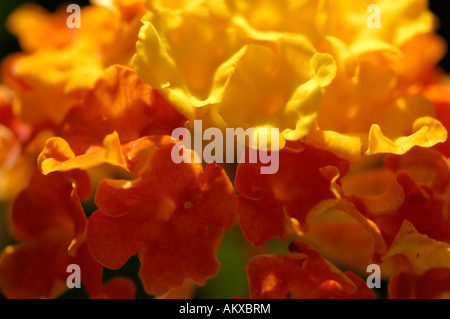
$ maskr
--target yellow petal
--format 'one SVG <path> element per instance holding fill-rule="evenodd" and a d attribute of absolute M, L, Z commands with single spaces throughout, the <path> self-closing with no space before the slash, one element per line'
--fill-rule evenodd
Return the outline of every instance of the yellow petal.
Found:
<path fill-rule="evenodd" d="M 313 130 L 307 137 L 307 141 L 319 147 L 327 148 L 328 149 L 338 156 L 351 162 L 357 162 L 361 160 L 361 155 L 362 139 L 360 134 L 341 134 L 337 132 L 331 131 L 317 130 Z"/>
<path fill-rule="evenodd" d="M 52 138 L 48 140 L 43 151 L 41 153 L 38 158 L 38 165 L 41 171 L 45 175 L 57 171 L 63 172 L 75 169 L 87 169 L 107 163 L 120 167 L 127 168 L 125 159 L 121 147 L 118 135 L 116 132 L 108 135 L 104 138 L 103 147 L 93 147 L 84 154 L 76 157 L 69 145 L 64 139 L 57 137 Z"/>
<path fill-rule="evenodd" d="M 191 10 L 181 11 L 166 10 L 147 14 L 144 20 L 144 25 L 141 29 L 137 46 L 137 52 L 134 58 L 134 66 L 140 78 L 156 89 L 185 116 L 192 120 L 195 113 L 193 108 L 216 103 L 217 101 L 217 85 L 224 85 L 226 80 L 216 79 L 215 74 L 222 64 L 231 59 L 242 50 L 244 43 L 243 39 L 235 29 L 230 28 L 214 19 L 206 5 L 199 5 Z"/>
<path fill-rule="evenodd" d="M 423 117 L 416 120 L 413 125 L 414 134 L 404 137 L 397 138 L 394 142 L 383 134 L 379 125 L 372 125 L 369 135 L 369 144 L 367 152 L 366 150 L 366 155 L 371 155 L 381 153 L 391 153 L 400 155 L 405 153 L 413 147 L 415 146 L 426 147 L 431 147 L 439 143 L 445 142 L 447 138 L 447 131 L 440 121 L 430 117 Z"/>

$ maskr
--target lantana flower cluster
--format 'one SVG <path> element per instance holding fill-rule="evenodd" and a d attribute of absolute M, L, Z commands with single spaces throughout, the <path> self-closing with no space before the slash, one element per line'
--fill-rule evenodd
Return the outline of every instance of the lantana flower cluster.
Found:
<path fill-rule="evenodd" d="M 11 14 L 6 24 L 22 46 L 22 52 L 11 54 L 2 61 L 0 95 L 0 201 L 4 202 L 0 265 L 0 291 L 6 298 L 56 298 L 67 292 L 67 265 L 80 265 L 82 286 L 90 298 L 135 298 L 136 282 L 121 275 L 104 281 L 104 271 L 121 269 L 133 255 L 139 257 L 138 279 L 146 294 L 160 298 L 193 298 L 196 289 L 215 277 L 224 263 L 216 256 L 226 234 L 237 230 L 243 238 L 233 249 L 246 249 L 247 295 L 230 297 L 269 298 L 314 298 L 361 299 L 381 297 L 366 282 L 368 265 L 379 265 L 386 298 L 450 298 L 450 145 L 446 138 L 450 122 L 450 92 L 447 76 L 437 65 L 446 53 L 446 42 L 436 34 L 437 20 L 424 0 L 305 0 L 102 0 L 81 9 L 81 28 L 68 28 L 66 7 L 51 14 L 33 3 L 22 6 Z M 179 127 L 191 128 L 194 120 L 202 120 L 204 128 L 279 128 L 279 170 L 274 174 L 261 174 L 262 162 L 218 163 L 174 163 L 170 155 L 177 142 L 170 135 Z M 368 7 L 374 3 L 380 8 L 381 27 L 370 26 Z M 286 249 L 284 253 L 270 251 L 268 243 L 276 241 Z M 185 149 L 183 156 L 196 157 L 194 150 Z"/>

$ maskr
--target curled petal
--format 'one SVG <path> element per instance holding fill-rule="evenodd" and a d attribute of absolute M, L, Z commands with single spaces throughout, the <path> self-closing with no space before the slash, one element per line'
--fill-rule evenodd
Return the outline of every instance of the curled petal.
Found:
<path fill-rule="evenodd" d="M 447 130 L 438 120 L 428 117 L 427 117 L 417 119 L 414 123 L 413 128 L 414 133 L 412 135 L 405 137 L 401 137 L 393 141 L 385 136 L 378 125 L 373 125 L 369 134 L 369 145 L 366 154 L 371 155 L 381 153 L 403 154 L 410 150 L 413 146 L 427 147 L 431 147 L 439 143 L 445 142 L 447 138 Z"/>
<path fill-rule="evenodd" d="M 308 142 L 319 147 L 325 148 L 331 151 L 338 156 L 351 162 L 358 162 L 361 158 L 362 137 L 358 134 L 340 134 L 336 132 L 332 131 L 316 130 L 312 130 L 307 137 Z"/>
<path fill-rule="evenodd" d="M 103 147 L 97 147 L 91 148 L 85 155 L 76 156 L 68 144 L 64 139 L 56 137 L 48 140 L 44 149 L 38 157 L 38 164 L 43 174 L 46 175 L 52 172 L 59 171 L 63 172 L 75 169 L 82 169 L 86 170 L 104 163 L 107 163 L 121 167 L 126 168 L 126 163 L 122 152 L 118 134 L 115 132 L 105 137 L 103 143 Z"/>
<path fill-rule="evenodd" d="M 191 119 L 195 113 L 194 108 L 218 102 L 217 88 L 224 87 L 227 79 L 221 73 L 215 78 L 216 70 L 225 62 L 236 54 L 240 55 L 239 51 L 243 44 L 243 40 L 236 30 L 226 28 L 226 25 L 214 19 L 207 4 L 197 2 L 190 11 L 174 10 L 162 10 L 145 15 L 144 24 L 140 31 L 136 54 L 134 58 L 134 66 L 141 79 L 162 93 L 182 114 Z M 215 50 L 210 50 L 211 46 Z"/>

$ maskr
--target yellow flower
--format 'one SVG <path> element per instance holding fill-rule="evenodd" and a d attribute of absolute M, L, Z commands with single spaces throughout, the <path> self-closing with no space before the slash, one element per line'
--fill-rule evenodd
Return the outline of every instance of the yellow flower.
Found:
<path fill-rule="evenodd" d="M 308 136 L 309 141 L 319 146 L 326 147 L 342 157 L 354 162 L 360 160 L 362 155 L 371 155 L 381 153 L 404 154 L 414 146 L 431 147 L 446 140 L 448 131 L 436 118 L 436 111 L 432 103 L 422 93 L 422 86 L 436 78 L 436 63 L 443 55 L 444 45 L 440 39 L 432 33 L 434 29 L 434 17 L 428 9 L 426 1 L 412 0 L 392 2 L 380 0 L 373 3 L 379 6 L 381 16 L 381 28 L 370 28 L 366 21 L 370 15 L 366 9 L 372 1 L 324 1 L 319 14 L 319 29 L 325 40 L 321 46 L 323 50 L 330 53 L 338 63 L 338 76 L 327 89 L 320 110 L 317 123 L 317 129 Z M 424 46 L 431 48 L 426 52 L 418 48 Z"/>
<path fill-rule="evenodd" d="M 314 125 L 324 89 L 334 78 L 336 71 L 335 61 L 329 54 L 319 53 L 305 36 L 297 34 L 257 30 L 241 15 L 235 15 L 222 2 L 184 1 L 173 2 L 164 7 L 160 1 L 148 1 L 148 6 L 155 9 L 145 16 L 144 25 L 140 32 L 134 63 L 134 67 L 142 80 L 160 91 L 162 95 L 190 120 L 203 119 L 208 123 L 204 126 L 231 127 L 275 127 L 281 130 L 282 137 L 281 146 L 285 140 L 296 140 L 305 136 Z"/>
<path fill-rule="evenodd" d="M 349 46 L 350 50 L 358 55 L 376 51 L 390 51 L 395 53 L 399 53 L 398 47 L 410 39 L 417 35 L 434 31 L 434 16 L 428 9 L 428 1 L 424 0 L 401 0 L 397 1 L 383 0 L 344 0 L 340 1 L 328 0 L 323 0 L 318 17 L 318 27 L 322 36 L 330 36 L 338 38 Z M 378 13 L 380 23 L 379 28 L 371 24 L 376 22 Z"/>
<path fill-rule="evenodd" d="M 67 111 L 80 101 L 84 92 L 95 83 L 96 79 L 103 74 L 103 68 L 100 62 L 94 55 L 71 48 L 59 50 L 53 49 L 38 51 L 30 55 L 20 55 L 11 62 L 11 77 L 8 84 L 15 87 L 18 100 L 15 106 L 16 113 L 25 121 L 33 124 L 46 123 L 59 124 L 67 113 Z"/>

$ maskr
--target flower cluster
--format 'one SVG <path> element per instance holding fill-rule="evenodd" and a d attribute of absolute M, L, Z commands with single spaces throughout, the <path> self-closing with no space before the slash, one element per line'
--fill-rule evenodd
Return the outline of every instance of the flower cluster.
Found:
<path fill-rule="evenodd" d="M 163 298 L 195 298 L 195 290 L 217 275 L 226 261 L 217 257 L 228 233 L 241 234 L 231 253 L 245 255 L 246 297 L 238 290 L 228 297 L 273 298 L 444 298 L 450 296 L 450 146 L 446 136 L 450 125 L 450 89 L 446 75 L 437 65 L 446 53 L 446 42 L 435 33 L 436 21 L 425 0 L 310 0 L 93 0 L 91 5 L 81 8 L 81 28 L 68 28 L 66 7 L 51 14 L 33 3 L 20 7 L 10 15 L 7 25 L 22 46 L 22 52 L 9 55 L 2 61 L 0 95 L 0 200 L 6 208 L 0 224 L 10 235 L 1 234 L 0 293 L 8 298 L 56 298 L 66 293 L 67 266 L 80 265 L 82 286 L 90 298 L 135 298 L 137 282 L 121 275 L 105 281 L 104 270 L 119 270 L 136 254 L 139 260 L 138 283 L 147 295 Z M 204 163 L 194 160 L 175 163 L 171 156 L 177 141 L 170 134 L 179 127 L 191 129 L 195 119 L 203 121 L 203 129 L 255 128 L 257 133 L 266 128 L 279 128 L 278 150 L 279 168 L 274 174 L 261 174 L 262 160 L 234 164 Z M 366 282 L 368 265 L 379 265 L 386 292 L 383 296 Z M 198 158 L 194 149 L 183 148 L 183 157 Z M 284 248 L 285 253 L 273 248 L 273 243 Z"/>

